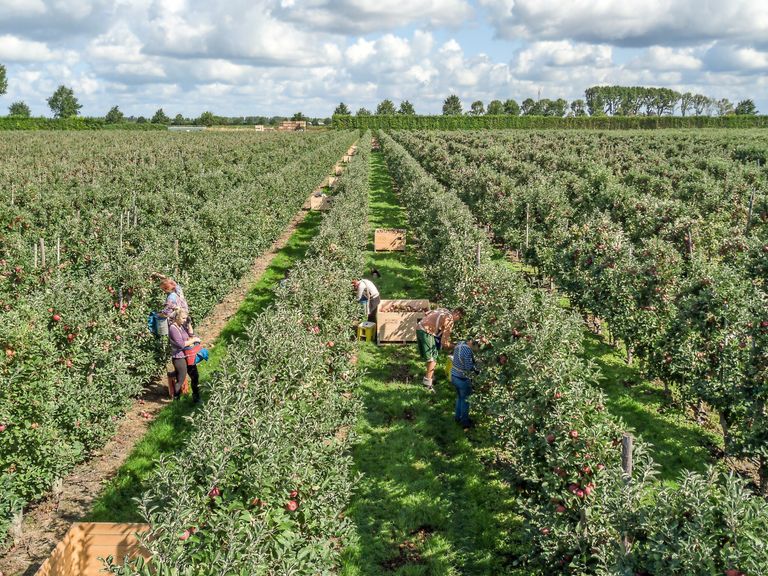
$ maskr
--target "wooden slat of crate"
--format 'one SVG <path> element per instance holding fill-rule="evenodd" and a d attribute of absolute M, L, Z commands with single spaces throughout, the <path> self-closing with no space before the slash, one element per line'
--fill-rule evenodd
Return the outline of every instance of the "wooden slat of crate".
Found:
<path fill-rule="evenodd" d="M 99 557 L 113 556 L 119 562 L 127 555 L 149 557 L 148 553 L 140 546 L 135 534 L 150 529 L 147 524 L 83 523 L 74 523 L 70 529 L 38 571 L 35 576 L 97 576 L 102 574 L 103 565 Z"/>
<path fill-rule="evenodd" d="M 414 300 L 382 300 L 377 310 L 377 339 L 379 343 L 394 342 L 415 342 L 417 324 L 429 310 L 429 300 L 421 299 Z M 405 311 L 401 312 L 387 311 L 390 306 L 399 307 L 410 306 L 418 311 Z"/>
<path fill-rule="evenodd" d="M 310 197 L 310 209 L 318 211 L 326 211 L 330 209 L 332 201 L 332 197 L 326 196 L 327 195 L 315 196 L 314 195 Z"/>
<path fill-rule="evenodd" d="M 376 229 L 374 236 L 374 251 L 404 251 L 406 244 L 406 231 L 401 229 Z"/>
<path fill-rule="evenodd" d="M 329 176 L 328 178 L 327 185 L 329 187 L 334 187 L 337 180 L 337 177 L 335 176 Z"/>

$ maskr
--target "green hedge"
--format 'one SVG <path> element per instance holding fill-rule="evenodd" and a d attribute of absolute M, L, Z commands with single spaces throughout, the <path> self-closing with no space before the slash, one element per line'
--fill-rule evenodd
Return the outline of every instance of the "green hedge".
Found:
<path fill-rule="evenodd" d="M 3 117 L 0 121 L 0 130 L 100 130 L 104 129 L 115 130 L 167 130 L 167 126 L 163 125 L 147 123 L 138 124 L 132 123 L 107 124 L 103 119 L 79 117 L 62 119 L 54 119 L 41 117 L 29 118 Z"/>
<path fill-rule="evenodd" d="M 442 130 L 509 129 L 599 129 L 603 130 L 620 129 L 706 128 L 768 128 L 768 116 L 738 116 L 710 117 L 706 116 L 684 117 L 667 116 L 653 117 L 640 116 L 634 117 L 603 116 L 599 117 L 566 117 L 493 115 L 475 116 L 415 116 L 393 115 L 349 116 L 333 115 L 333 127 L 339 129 L 438 129 Z"/>

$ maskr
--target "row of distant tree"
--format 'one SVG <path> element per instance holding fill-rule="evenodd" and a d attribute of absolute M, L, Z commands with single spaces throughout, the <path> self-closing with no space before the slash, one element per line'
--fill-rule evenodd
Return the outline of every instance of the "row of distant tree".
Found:
<path fill-rule="evenodd" d="M 113 106 L 104 117 L 105 122 L 111 124 L 118 124 L 124 122 L 147 123 L 171 125 L 199 125 L 203 126 L 222 125 L 255 125 L 260 124 L 270 126 L 276 125 L 289 118 L 284 116 L 253 116 L 231 117 L 218 116 L 209 111 L 205 111 L 197 118 L 188 118 L 179 113 L 172 118 L 167 115 L 162 108 L 158 109 L 151 118 L 140 116 L 125 116 L 118 106 Z M 62 85 L 46 100 L 54 118 L 70 118 L 78 116 L 82 107 L 71 88 Z M 24 101 L 15 101 L 9 107 L 9 116 L 17 118 L 28 118 L 32 115 L 30 107 Z M 313 125 L 331 124 L 331 118 L 310 118 L 299 112 L 291 116 L 291 120 L 304 120 Z M 0 96 L 7 92 L 7 79 L 6 68 L 0 64 Z"/>
<path fill-rule="evenodd" d="M 490 101 L 486 107 L 482 100 L 473 101 L 466 115 L 479 115 L 576 116 L 601 116 L 610 115 L 629 116 L 698 115 L 756 115 L 758 111 L 753 99 L 744 99 L 735 104 L 725 98 L 717 99 L 689 92 L 681 93 L 668 88 L 612 86 L 593 86 L 585 90 L 585 98 L 568 101 L 561 98 L 553 100 L 547 98 L 535 100 L 528 97 L 520 103 L 513 99 Z M 224 125 L 255 124 L 274 125 L 287 118 L 278 116 L 222 117 L 207 111 L 195 119 L 186 118 L 180 114 L 171 119 L 160 107 L 149 120 L 143 116 L 126 118 L 117 105 L 104 116 L 107 123 L 130 121 L 172 125 Z M 70 118 L 78 115 L 82 107 L 71 88 L 62 85 L 46 100 L 55 118 Z M 375 115 L 417 115 L 413 104 L 407 100 L 402 101 L 398 108 L 390 99 L 384 99 L 376 108 Z M 461 100 L 457 95 L 453 94 L 445 99 L 442 108 L 443 115 L 460 115 L 465 114 Z M 23 100 L 10 104 L 9 115 L 13 117 L 28 117 L 32 114 L 29 107 Z M 331 119 L 308 118 L 299 112 L 293 115 L 292 120 L 305 120 L 314 125 L 329 124 Z M 5 94 L 7 87 L 6 68 L 0 64 L 0 95 Z M 352 115 L 351 109 L 342 101 L 334 111 L 334 115 Z M 371 111 L 363 107 L 356 111 L 357 116 L 372 115 Z"/>
<path fill-rule="evenodd" d="M 490 101 L 487 106 L 480 100 L 473 101 L 466 115 L 513 115 L 566 117 L 564 116 L 600 116 L 611 115 L 630 116 L 647 115 L 652 116 L 673 115 L 679 112 L 680 116 L 697 115 L 756 115 L 758 111 L 753 99 L 746 99 L 734 104 L 727 99 L 714 99 L 700 94 L 682 93 L 666 88 L 608 86 L 594 86 L 585 90 L 585 99 L 577 99 L 570 102 L 561 98 L 553 100 L 545 98 L 536 100 L 528 98 L 519 103 L 513 99 Z M 407 100 L 403 100 L 398 108 L 390 99 L 385 99 L 376 108 L 375 115 L 417 115 L 414 106 Z M 460 115 L 465 114 L 461 100 L 457 95 L 453 94 L 445 99 L 442 108 L 442 115 Z M 334 115 L 352 115 L 351 109 L 342 101 L 334 111 Z M 374 114 L 364 106 L 356 111 L 357 117 Z"/>

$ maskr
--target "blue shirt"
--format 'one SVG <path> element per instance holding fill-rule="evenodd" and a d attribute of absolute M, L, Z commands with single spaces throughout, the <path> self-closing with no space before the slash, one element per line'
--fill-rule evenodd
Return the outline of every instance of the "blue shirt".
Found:
<path fill-rule="evenodd" d="M 470 347 L 466 342 L 462 341 L 457 344 L 454 349 L 451 376 L 455 376 L 464 378 L 468 378 L 476 371 L 475 364 L 474 355 Z"/>

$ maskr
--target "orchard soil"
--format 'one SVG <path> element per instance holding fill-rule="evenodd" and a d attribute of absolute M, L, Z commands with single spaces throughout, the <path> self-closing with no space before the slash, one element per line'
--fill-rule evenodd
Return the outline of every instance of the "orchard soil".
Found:
<path fill-rule="evenodd" d="M 149 384 L 122 419 L 113 438 L 89 460 L 78 465 L 64 480 L 61 493 L 51 495 L 25 512 L 21 539 L 0 558 L 0 576 L 33 576 L 73 523 L 82 520 L 88 516 L 106 484 L 115 476 L 136 445 L 146 434 L 152 422 L 170 403 L 163 377 Z M 269 250 L 259 256 L 237 286 L 226 296 L 196 328 L 204 343 L 214 343 L 225 331 L 226 325 L 239 309 L 252 286 L 257 283 L 279 251 L 287 245 L 291 237 L 307 216 L 308 212 L 301 209 Z M 208 344 L 208 348 L 214 348 L 214 344 Z"/>

